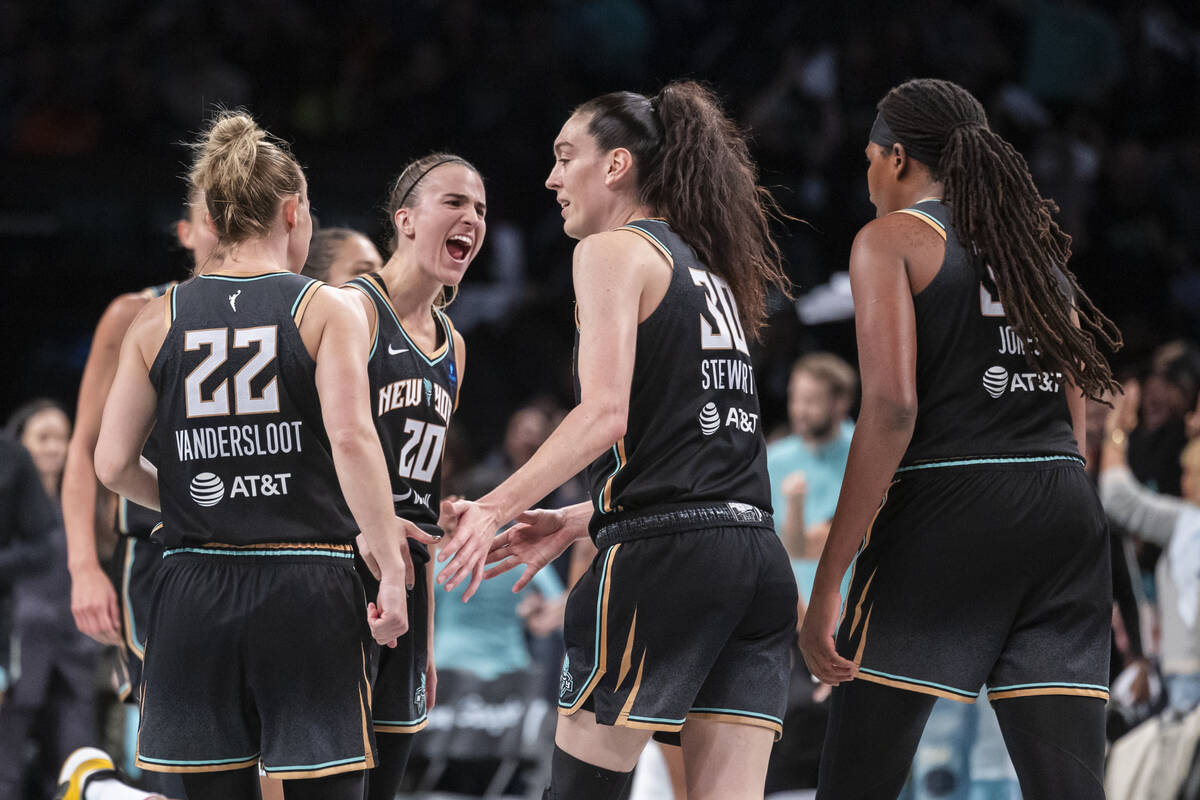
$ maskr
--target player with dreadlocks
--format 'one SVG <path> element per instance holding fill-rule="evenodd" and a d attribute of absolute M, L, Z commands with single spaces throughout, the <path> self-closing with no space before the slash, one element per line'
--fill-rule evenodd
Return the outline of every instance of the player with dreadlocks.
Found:
<path fill-rule="evenodd" d="M 1094 307 L 1067 268 L 1071 239 L 1052 220 L 1057 207 L 1038 193 L 1023 158 L 989 126 L 984 109 L 965 89 L 941 80 L 912 80 L 891 90 L 880 103 L 866 150 L 870 198 L 879 213 L 855 238 L 850 260 L 862 383 L 862 404 L 840 498 L 799 639 L 812 674 L 836 687 L 822 760 L 818 798 L 896 798 L 935 698 L 973 702 L 986 683 L 1026 798 L 1101 798 L 1110 608 L 1109 550 L 1103 513 L 1081 464 L 1085 400 L 1117 387 L 1096 341 L 1115 349 L 1121 338 L 1112 323 Z M 858 552 L 839 628 L 839 582 Z"/>

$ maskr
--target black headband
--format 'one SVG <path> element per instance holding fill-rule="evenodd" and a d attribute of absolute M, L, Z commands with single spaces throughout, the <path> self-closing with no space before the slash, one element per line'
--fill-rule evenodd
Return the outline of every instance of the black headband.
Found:
<path fill-rule="evenodd" d="M 941 150 L 935 151 L 912 145 L 899 139 L 893 132 L 880 111 L 874 121 L 869 136 L 870 141 L 886 149 L 890 149 L 893 144 L 899 143 L 904 145 L 906 153 L 909 157 L 921 162 L 927 166 L 936 169 L 940 160 Z"/>
<path fill-rule="evenodd" d="M 431 171 L 439 166 L 449 163 L 464 163 L 461 158 L 453 157 L 440 159 L 425 169 L 407 189 L 396 207 L 396 209 L 403 208 L 405 202 L 417 184 Z"/>

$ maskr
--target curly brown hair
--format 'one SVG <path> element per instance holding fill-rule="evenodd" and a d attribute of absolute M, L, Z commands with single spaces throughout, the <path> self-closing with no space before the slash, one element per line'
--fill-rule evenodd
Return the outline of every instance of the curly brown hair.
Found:
<path fill-rule="evenodd" d="M 603 151 L 624 147 L 633 155 L 640 201 L 668 220 L 673 230 L 689 244 L 706 267 L 729 282 L 746 330 L 757 338 L 765 321 L 768 286 L 774 286 L 790 297 L 790 285 L 782 269 L 780 250 L 770 230 L 771 219 L 781 212 L 769 191 L 757 183 L 758 173 L 743 134 L 724 112 L 715 93 L 694 81 L 669 82 L 653 99 L 633 92 L 615 92 L 598 97 L 575 108 L 575 114 L 590 116 L 588 130 Z"/>

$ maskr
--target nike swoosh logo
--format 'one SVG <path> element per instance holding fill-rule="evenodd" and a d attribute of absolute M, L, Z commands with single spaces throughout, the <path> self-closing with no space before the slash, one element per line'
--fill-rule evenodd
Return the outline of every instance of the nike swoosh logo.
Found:
<path fill-rule="evenodd" d="M 402 354 L 400 353 L 408 352 L 408 348 L 395 349 L 394 350 L 390 344 L 388 346 L 388 353 L 391 355 Z"/>
<path fill-rule="evenodd" d="M 413 493 L 413 489 L 411 487 L 402 495 L 397 495 L 393 494 L 393 502 L 402 502 L 408 499 Z"/>

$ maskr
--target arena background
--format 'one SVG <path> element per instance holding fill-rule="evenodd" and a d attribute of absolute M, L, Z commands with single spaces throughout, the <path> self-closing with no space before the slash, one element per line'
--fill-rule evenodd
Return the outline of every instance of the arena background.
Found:
<path fill-rule="evenodd" d="M 463 431 L 475 455 L 491 447 L 514 406 L 542 392 L 569 404 L 570 251 L 552 195 L 542 185 L 551 163 L 551 140 L 572 106 L 606 90 L 654 91 L 669 78 L 692 77 L 712 83 L 751 135 L 763 178 L 790 213 L 806 221 L 778 227 L 807 324 L 779 297 L 768 335 L 756 358 L 767 426 L 781 423 L 787 370 L 795 354 L 821 346 L 853 358 L 853 333 L 842 295 L 820 287 L 845 266 L 852 234 L 874 214 L 866 199 L 863 145 L 879 97 L 908 77 L 937 76 L 959 81 L 985 101 L 993 124 L 1027 156 L 1042 190 L 1062 205 L 1061 223 L 1076 239 L 1072 266 L 1099 305 L 1120 323 L 1128 344 L 1117 361 L 1133 369 L 1155 343 L 1195 331 L 1200 314 L 1200 8 L 1196 4 L 1022 1 L 815 4 L 688 0 L 581 0 L 574 2 L 439 2 L 224 0 L 202 3 L 70 0 L 56 3 L 0 2 L 0 173 L 0 267 L 5 277 L 2 354 L 6 378 L 0 416 L 32 396 L 50 395 L 72 406 L 94 323 L 114 294 L 185 275 L 187 260 L 170 235 L 183 195 L 188 141 L 217 104 L 247 107 L 271 131 L 291 141 L 309 176 L 311 201 L 321 224 L 357 226 L 383 245 L 387 185 L 406 161 L 435 149 L 455 150 L 476 163 L 486 177 L 489 206 L 488 238 L 451 312 L 466 336 L 471 363 L 462 398 Z"/>

